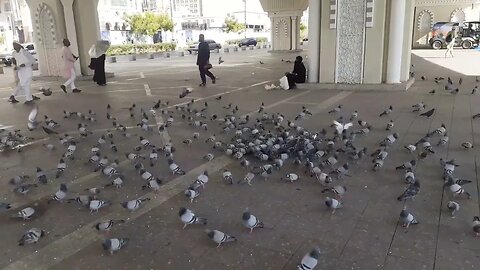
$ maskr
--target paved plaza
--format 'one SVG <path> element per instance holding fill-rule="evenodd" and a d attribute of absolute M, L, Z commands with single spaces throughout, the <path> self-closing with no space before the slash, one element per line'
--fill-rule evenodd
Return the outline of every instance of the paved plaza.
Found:
<path fill-rule="evenodd" d="M 125 59 L 107 65 L 107 70 L 115 73 L 106 87 L 99 87 L 87 80 L 78 82 L 81 94 L 64 93 L 59 89 L 60 82 L 42 78 L 33 82 L 34 93 L 44 86 L 54 91 L 51 97 L 39 96 L 39 116 L 47 115 L 62 124 L 56 131 L 77 136 L 78 119 L 64 119 L 63 110 L 87 113 L 90 108 L 96 112 L 96 122 L 89 122 L 88 127 L 93 133 L 79 143 L 73 160 L 59 179 L 54 177 L 58 161 L 65 150 L 56 136 L 48 136 L 39 129 L 27 132 L 26 118 L 32 108 L 21 103 L 13 105 L 7 102 L 13 80 L 9 68 L 0 78 L 0 125 L 21 130 L 35 142 L 18 152 L 1 152 L 0 201 L 14 203 L 14 209 L 0 214 L 0 234 L 1 244 L 0 269 L 16 270 L 27 269 L 122 269 L 274 269 L 295 269 L 305 254 L 317 246 L 322 251 L 316 269 L 342 270 L 353 269 L 369 270 L 426 269 L 444 270 L 480 269 L 480 239 L 472 232 L 472 218 L 480 215 L 478 171 L 480 167 L 478 144 L 480 123 L 471 116 L 480 112 L 480 93 L 471 95 L 479 71 L 477 51 L 456 51 L 457 58 L 441 59 L 443 52 L 419 51 L 413 53 L 412 60 L 415 83 L 408 91 L 368 91 L 317 90 L 311 86 L 290 91 L 265 89 L 264 84 L 277 83 L 283 73 L 292 69 L 296 54 L 271 53 L 262 49 L 211 55 L 214 64 L 220 55 L 225 62 L 211 69 L 218 78 L 216 85 L 198 88 L 199 78 L 194 56 L 148 59 L 130 62 Z M 356 164 L 351 164 L 350 176 L 333 182 L 347 187 L 347 192 L 341 199 L 344 207 L 332 214 L 323 201 L 330 194 L 322 192 L 323 186 L 290 161 L 265 181 L 258 175 L 251 184 L 226 185 L 221 174 L 226 168 L 239 180 L 248 172 L 237 160 L 215 149 L 204 140 L 215 134 L 218 141 L 228 138 L 218 121 L 209 121 L 212 113 L 222 117 L 228 112 L 224 107 L 231 103 L 238 106 L 237 117 L 249 114 L 254 119 L 263 115 L 257 112 L 263 101 L 266 113 L 282 113 L 286 119 L 293 120 L 306 107 L 313 115 L 294 122 L 308 131 L 317 132 L 324 128 L 332 135 L 331 122 L 341 116 L 349 120 L 351 112 L 358 111 L 359 118 L 374 126 L 369 135 L 357 137 L 354 144 L 359 148 L 368 147 L 368 156 Z M 172 176 L 163 153 L 155 166 L 146 168 L 154 175 L 163 178 L 164 184 L 158 193 L 141 189 L 145 183 L 124 156 L 140 143 L 138 137 L 128 138 L 113 130 L 118 153 L 103 149 L 110 162 L 118 158 L 125 182 L 122 188 L 106 188 L 97 196 L 114 204 L 94 213 L 73 203 L 47 202 L 58 189 L 60 183 L 67 183 L 70 198 L 86 193 L 85 189 L 108 184 L 109 180 L 86 165 L 92 145 L 112 126 L 112 121 L 106 119 L 107 104 L 111 105 L 110 113 L 133 134 L 145 137 L 159 147 L 170 140 L 176 148 L 173 159 L 187 173 L 183 176 Z M 420 192 L 416 198 L 405 203 L 420 223 L 405 229 L 399 222 L 399 215 L 405 204 L 396 200 L 406 187 L 403 171 L 396 171 L 395 167 L 413 158 L 402 146 L 412 144 L 444 123 L 450 139 L 446 146 L 434 147 L 436 153 L 420 161 L 415 172 L 421 184 Z M 439 158 L 454 159 L 460 165 L 455 171 L 455 177 L 471 180 L 464 188 L 472 195 L 470 199 L 454 198 L 462 206 L 454 219 L 445 206 L 452 198 L 450 191 L 444 188 Z M 48 171 L 49 185 L 40 185 L 25 196 L 14 194 L 8 180 L 15 175 L 28 174 L 34 180 L 36 166 Z M 192 108 L 200 110 L 207 101 L 207 131 L 192 127 L 174 107 L 192 102 Z M 381 169 L 373 173 L 370 153 L 377 149 L 380 141 L 393 132 L 399 135 Z M 209 182 L 192 204 L 182 192 L 206 169 L 210 174 Z M 209 220 L 207 225 L 190 225 L 185 230 L 178 216 L 179 207 L 186 207 Z M 148 133 L 138 128 L 140 107 L 148 111 L 159 98 L 163 102 L 155 117 L 149 116 L 149 124 L 155 131 Z M 102 240 L 109 237 L 128 237 L 129 244 L 112 256 L 102 249 Z M 217 247 L 207 236 L 204 229 L 217 229 L 236 237 L 238 241 Z M 25 231 L 34 227 L 45 230 L 46 234 L 37 244 L 18 246 L 17 242 Z M 247 210 L 264 222 L 265 228 L 250 233 L 242 224 L 242 213 Z M 433 77 L 450 76 L 455 83 L 463 77 L 457 96 L 443 90 L 446 81 L 435 83 Z M 98 221 L 121 218 L 126 222 L 115 226 L 107 235 L 92 228 Z M 130 213 L 119 204 L 142 196 L 150 198 L 139 210 Z M 421 117 L 412 110 L 412 105 L 423 101 L 437 112 L 430 118 Z M 26 207 L 35 207 L 37 216 L 27 221 L 12 219 L 11 215 Z M 279 179 L 289 172 L 299 173 L 300 179 L 293 184 Z M 174 123 L 159 135 L 158 126 L 171 115 Z M 181 143 L 198 131 L 201 139 L 189 145 Z M 187 87 L 193 87 L 193 92 L 183 99 L 178 96 Z M 391 105 L 394 111 L 386 118 L 378 115 Z M 334 115 L 326 113 L 341 103 L 342 111 Z M 461 143 L 471 141 L 475 147 L 469 150 L 462 149 Z M 129 107 L 135 104 L 136 118 L 129 118 Z M 202 157 L 209 152 L 216 155 L 209 163 Z M 395 124 L 392 132 L 384 129 L 391 119 Z M 55 144 L 56 150 L 48 151 L 42 144 Z M 432 137 L 433 146 L 440 137 Z M 254 157 L 246 157 L 258 165 Z"/>

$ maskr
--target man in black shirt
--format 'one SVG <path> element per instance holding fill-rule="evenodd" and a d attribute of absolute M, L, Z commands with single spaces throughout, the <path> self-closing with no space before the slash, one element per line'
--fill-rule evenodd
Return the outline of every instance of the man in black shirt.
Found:
<path fill-rule="evenodd" d="M 199 37 L 198 52 L 196 65 L 197 64 L 199 68 L 200 75 L 202 82 L 199 86 L 205 86 L 206 84 L 206 75 L 212 79 L 212 83 L 215 84 L 216 80 L 215 76 L 208 70 L 212 67 L 209 61 L 210 55 L 210 50 L 209 45 L 208 43 L 204 41 L 204 35 L 200 33 Z"/>
<path fill-rule="evenodd" d="M 290 73 L 286 72 L 288 73 L 285 74 L 288 80 L 289 85 L 289 89 L 293 89 L 296 88 L 296 83 L 305 83 L 306 79 L 306 69 L 303 63 L 302 64 L 303 59 L 301 56 L 297 56 L 294 64 L 294 68 L 292 72 Z"/>

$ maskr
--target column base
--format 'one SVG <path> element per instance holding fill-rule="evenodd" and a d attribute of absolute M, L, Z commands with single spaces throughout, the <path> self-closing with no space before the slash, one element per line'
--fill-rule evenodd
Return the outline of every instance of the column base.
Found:
<path fill-rule="evenodd" d="M 324 83 L 313 83 L 297 84 L 297 89 L 316 90 L 335 90 L 358 91 L 406 91 L 412 86 L 415 81 L 415 78 L 410 78 L 408 81 L 397 84 L 388 84 L 384 83 L 380 84 L 346 84 Z"/>

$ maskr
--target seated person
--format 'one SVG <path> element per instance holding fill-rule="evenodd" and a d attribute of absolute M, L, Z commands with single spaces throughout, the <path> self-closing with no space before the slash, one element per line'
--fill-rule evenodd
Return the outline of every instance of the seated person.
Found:
<path fill-rule="evenodd" d="M 289 85 L 289 89 L 293 89 L 296 88 L 296 83 L 305 83 L 306 79 L 306 69 L 303 63 L 302 64 L 303 59 L 301 56 L 297 56 L 294 64 L 294 68 L 292 72 L 290 73 L 288 72 L 284 75 L 287 77 Z"/>

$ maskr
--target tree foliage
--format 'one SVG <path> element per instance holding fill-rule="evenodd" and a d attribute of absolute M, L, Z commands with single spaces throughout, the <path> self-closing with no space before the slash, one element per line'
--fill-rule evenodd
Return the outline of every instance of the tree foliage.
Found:
<path fill-rule="evenodd" d="M 245 24 L 239 23 L 233 16 L 229 16 L 225 18 L 225 24 L 224 22 L 225 28 L 227 33 L 232 32 L 238 32 L 236 33 L 243 31 L 245 28 Z"/>
<path fill-rule="evenodd" d="M 137 35 L 145 35 L 152 36 L 156 33 L 161 30 L 168 31 L 173 31 L 173 22 L 169 16 L 165 14 L 157 14 L 150 12 L 146 12 L 141 14 L 128 15 L 124 18 L 130 26 L 133 33 Z"/>

